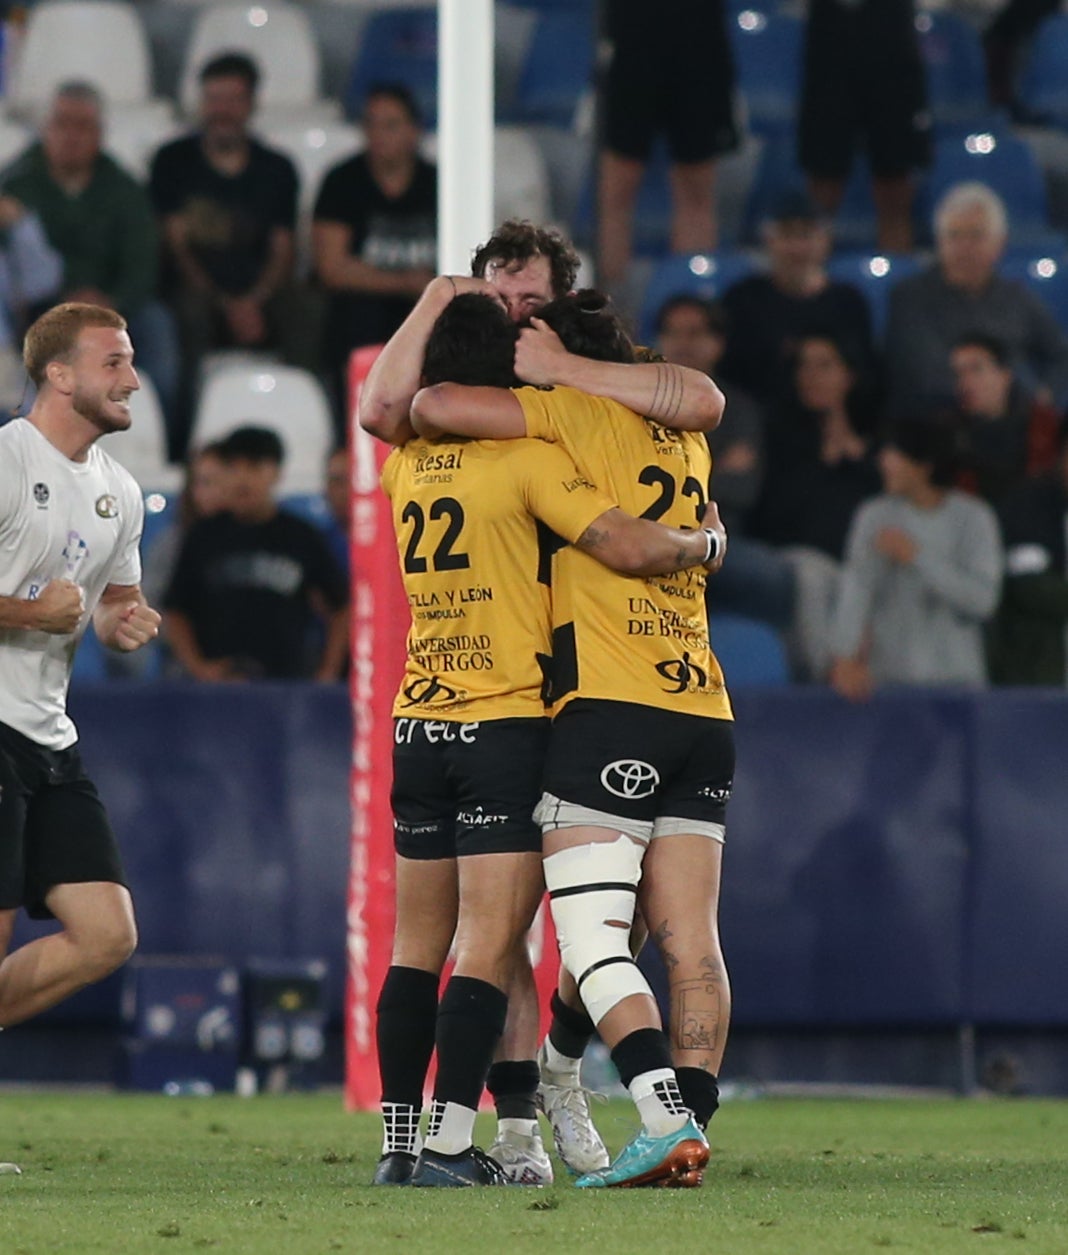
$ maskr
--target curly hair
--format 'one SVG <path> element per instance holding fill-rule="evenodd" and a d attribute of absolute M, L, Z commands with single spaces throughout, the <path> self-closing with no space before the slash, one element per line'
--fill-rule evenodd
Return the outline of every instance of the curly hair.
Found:
<path fill-rule="evenodd" d="M 547 258 L 550 265 L 551 285 L 554 297 L 564 296 L 573 289 L 580 264 L 579 256 L 568 240 L 558 230 L 538 226 L 527 220 L 511 219 L 501 224 L 494 233 L 474 254 L 471 267 L 473 276 L 484 279 L 487 267 L 492 263 L 507 268 L 518 268 L 539 257 Z"/>

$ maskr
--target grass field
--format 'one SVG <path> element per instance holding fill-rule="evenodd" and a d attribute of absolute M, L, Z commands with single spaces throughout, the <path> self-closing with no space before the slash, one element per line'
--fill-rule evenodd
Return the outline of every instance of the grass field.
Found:
<path fill-rule="evenodd" d="M 917 1252 L 1013 1252 L 1022 1255 L 1068 1255 L 1068 1102 L 1022 1101 L 766 1099 L 725 1105 L 711 1127 L 713 1158 L 702 1190 L 577 1191 L 564 1179 L 550 1189 L 427 1191 L 372 1189 L 366 1185 L 379 1149 L 376 1117 L 346 1115 L 336 1094 L 239 1098 L 0 1092 L 0 1158 L 21 1162 L 23 1176 L 0 1176 L 0 1255 L 217 1252 L 252 1255 L 354 1252 L 549 1254 L 555 1252 L 658 1255 L 667 1251 L 841 1255 L 882 1249 Z M 599 1110 L 599 1123 L 615 1150 L 633 1126 L 630 1105 L 615 1103 Z M 488 1142 L 492 1123 L 483 1116 L 479 1134 Z"/>

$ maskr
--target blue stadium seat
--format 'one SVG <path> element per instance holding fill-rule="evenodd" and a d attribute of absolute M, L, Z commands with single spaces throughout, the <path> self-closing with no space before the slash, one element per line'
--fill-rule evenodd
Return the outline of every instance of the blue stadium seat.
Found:
<path fill-rule="evenodd" d="M 587 8 L 546 8 L 539 13 L 525 55 L 516 92 L 515 120 L 527 123 L 544 123 L 571 127 L 578 103 L 584 92 L 591 89 L 595 56 L 595 15 Z"/>
<path fill-rule="evenodd" d="M 1023 283 L 1038 295 L 1050 308 L 1063 329 L 1068 330 L 1068 262 L 1062 252 L 1052 256 L 1020 251 L 1007 254 L 999 265 L 999 271 L 1004 275 Z"/>
<path fill-rule="evenodd" d="M 766 623 L 741 616 L 716 613 L 710 621 L 711 645 L 723 669 L 728 690 L 750 686 L 786 684 L 790 681 L 785 648 L 779 635 Z"/>
<path fill-rule="evenodd" d="M 981 125 L 990 114 L 984 57 L 978 31 L 974 25 L 956 13 L 945 11 L 934 12 L 924 11 L 916 15 L 915 23 L 926 72 L 929 108 L 936 126 Z"/>
<path fill-rule="evenodd" d="M 282 509 L 301 518 L 319 528 L 327 528 L 331 522 L 329 508 L 324 496 L 320 493 L 302 493 L 283 496 L 279 503 Z"/>
<path fill-rule="evenodd" d="M 658 311 L 670 297 L 681 294 L 693 295 L 707 300 L 720 298 L 727 287 L 756 270 L 756 264 L 750 255 L 740 252 L 724 251 L 716 254 L 676 255 L 664 259 L 654 270 L 644 293 L 638 319 L 638 337 L 642 344 L 653 346 L 656 336 L 655 324 Z"/>
<path fill-rule="evenodd" d="M 1043 120 L 1062 127 L 1068 126 L 1068 13 L 1058 13 L 1044 21 L 1039 27 L 1034 37 L 1029 55 L 1019 80 L 1019 101 L 1030 113 Z"/>
<path fill-rule="evenodd" d="M 922 267 L 920 260 L 913 254 L 880 255 L 869 252 L 841 252 L 829 258 L 827 269 L 831 279 L 851 284 L 860 290 L 867 300 L 871 313 L 873 330 L 876 338 L 881 338 L 885 329 L 888 307 L 889 292 L 898 281 L 918 272 Z"/>
<path fill-rule="evenodd" d="M 982 131 L 940 140 L 936 145 L 933 162 L 918 199 L 923 222 L 930 224 L 934 209 L 943 194 L 956 184 L 968 181 L 979 181 L 988 185 L 1004 200 L 1008 212 L 1010 241 L 1017 246 L 1031 245 L 1041 249 L 1063 248 L 1064 240 L 1049 227 L 1045 185 L 1041 170 L 1028 144 L 1009 134 L 995 131 Z"/>
<path fill-rule="evenodd" d="M 418 102 L 426 126 L 431 130 L 436 126 L 437 106 L 437 53 L 438 33 L 436 8 L 379 10 L 370 16 L 363 28 L 344 102 L 347 115 L 352 118 L 359 117 L 369 86 L 378 81 L 401 82 L 410 89 Z"/>
<path fill-rule="evenodd" d="M 729 14 L 728 25 L 735 62 L 737 82 L 747 105 L 749 129 L 764 136 L 792 132 L 795 127 L 802 80 L 803 23 L 798 17 L 770 8 L 748 7 Z"/>

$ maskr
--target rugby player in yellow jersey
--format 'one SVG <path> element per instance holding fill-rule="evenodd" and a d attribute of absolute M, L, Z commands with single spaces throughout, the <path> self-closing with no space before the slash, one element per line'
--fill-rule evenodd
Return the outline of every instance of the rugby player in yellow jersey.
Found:
<path fill-rule="evenodd" d="M 393 959 L 379 1002 L 378 1036 L 386 1137 L 376 1183 L 444 1186 L 504 1183 L 500 1167 L 471 1144 L 476 1109 L 503 1026 L 513 971 L 543 891 L 540 832 L 534 818 L 548 729 L 542 692 L 550 631 L 548 589 L 537 577 L 547 561 L 536 520 L 625 577 L 696 568 L 718 547 L 706 532 L 671 528 L 625 515 L 581 474 L 563 449 L 542 441 L 474 442 L 413 440 L 388 458 L 381 480 L 391 502 L 403 578 L 412 613 L 406 669 L 395 703 L 393 807 L 397 856 L 397 923 Z M 424 377 L 510 382 L 517 330 L 499 304 L 476 294 L 453 300 L 437 321 L 426 348 Z M 438 1066 L 428 1137 L 417 1159 L 416 1130 L 427 1063 L 436 1045 Z M 437 982 L 452 942 L 457 965 L 437 1005 Z M 707 522 L 719 522 L 713 506 Z"/>
<path fill-rule="evenodd" d="M 513 321 L 522 322 L 552 299 L 572 290 L 580 261 L 574 249 L 559 232 L 514 219 L 501 225 L 473 255 L 472 276 L 440 276 L 430 283 L 412 312 L 379 356 L 360 394 L 359 421 L 366 430 L 395 445 L 410 437 L 409 408 L 420 381 L 427 338 L 436 318 L 457 294 L 471 291 L 494 295 L 504 303 Z M 513 990 L 501 1059 L 490 1071 L 489 1087 L 504 1123 L 521 1110 L 533 1112 L 535 1092 L 551 1123 L 558 1149 L 571 1171 L 583 1172 L 606 1164 L 609 1156 L 590 1118 L 587 1097 L 579 1084 L 580 1055 L 593 1028 L 573 988 L 553 997 L 553 1023 L 545 1049 L 551 1053 L 554 1041 L 576 1054 L 569 1060 L 558 1054 L 555 1072 L 535 1061 L 539 1017 L 533 979 L 528 968 L 520 989 Z M 517 374 L 526 381 L 566 384 L 612 398 L 677 429 L 708 430 L 718 423 L 723 407 L 723 395 L 705 373 L 669 364 L 589 360 L 575 354 L 556 355 L 552 360 L 553 378 L 547 378 L 539 339 L 527 329 L 517 350 Z M 502 1126 L 501 1146 L 514 1165 L 523 1155 L 523 1143 Z"/>
<path fill-rule="evenodd" d="M 731 707 L 709 642 L 702 571 L 629 582 L 593 564 L 580 551 L 564 550 L 556 557 L 553 578 L 553 727 L 539 816 L 543 825 L 546 880 L 563 960 L 642 1115 L 643 1130 L 608 1167 L 582 1176 L 577 1184 L 594 1187 L 658 1183 L 697 1184 L 709 1150 L 692 1111 L 707 1120 L 717 1104 L 716 1080 L 727 1026 L 729 993 L 716 922 L 726 802 L 730 794 L 734 763 Z M 695 435 L 669 430 L 611 401 L 566 388 L 476 389 L 444 384 L 419 392 L 412 405 L 415 429 L 493 438 L 534 436 L 566 448 L 584 475 L 610 493 L 626 510 L 678 526 L 695 526 L 704 514 L 711 467 L 706 441 Z M 523 335 L 540 337 L 542 353 L 574 345 L 587 356 L 625 356 L 634 350 L 600 295 L 590 292 L 554 301 Z M 626 942 L 641 881 L 640 904 L 669 970 L 673 1051 L 662 1031 L 650 989 L 632 959 Z"/>

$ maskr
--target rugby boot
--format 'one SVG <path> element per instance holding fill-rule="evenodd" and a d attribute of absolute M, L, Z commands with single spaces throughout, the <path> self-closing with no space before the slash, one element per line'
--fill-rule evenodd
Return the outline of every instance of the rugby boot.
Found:
<path fill-rule="evenodd" d="M 539 1133 L 529 1136 L 512 1132 L 498 1136 L 487 1152 L 488 1156 L 498 1162 L 510 1185 L 545 1186 L 553 1184 L 553 1169 Z"/>
<path fill-rule="evenodd" d="M 575 1184 L 582 1188 L 595 1188 L 655 1186 L 695 1187 L 701 1184 L 704 1170 L 709 1158 L 709 1145 L 703 1133 L 692 1117 L 678 1130 L 661 1137 L 652 1137 L 643 1129 L 623 1149 L 617 1157 L 607 1168 L 583 1176 Z"/>
<path fill-rule="evenodd" d="M 478 1147 L 470 1147 L 459 1154 L 447 1154 L 423 1148 L 417 1160 L 410 1181 L 411 1187 L 444 1187 L 501 1186 L 509 1183 L 499 1164 Z"/>
<path fill-rule="evenodd" d="M 395 1152 L 383 1154 L 378 1161 L 372 1182 L 373 1185 L 394 1186 L 409 1185 L 416 1162 L 416 1155 L 396 1150 Z"/>
<path fill-rule="evenodd" d="M 552 1072 L 546 1066 L 543 1046 L 539 1054 L 541 1077 L 536 1096 L 537 1105 L 549 1121 L 557 1153 L 571 1176 L 589 1174 L 608 1167 L 611 1157 L 592 1120 L 588 1092 L 575 1082 L 571 1076 Z"/>

